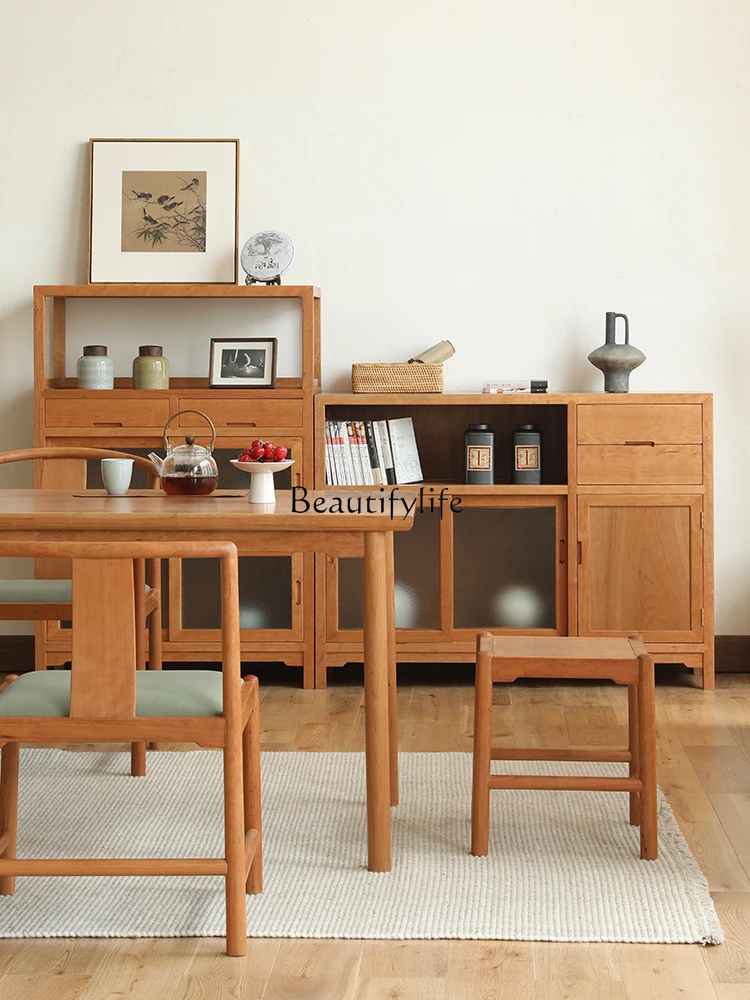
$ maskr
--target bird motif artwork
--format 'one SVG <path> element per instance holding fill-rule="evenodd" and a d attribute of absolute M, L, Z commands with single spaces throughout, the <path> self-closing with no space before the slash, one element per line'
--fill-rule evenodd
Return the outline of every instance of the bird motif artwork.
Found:
<path fill-rule="evenodd" d="M 143 170 L 122 172 L 122 203 L 121 246 L 123 252 L 144 253 L 159 252 L 182 253 L 206 253 L 207 209 L 207 172 L 193 169 L 182 171 Z"/>

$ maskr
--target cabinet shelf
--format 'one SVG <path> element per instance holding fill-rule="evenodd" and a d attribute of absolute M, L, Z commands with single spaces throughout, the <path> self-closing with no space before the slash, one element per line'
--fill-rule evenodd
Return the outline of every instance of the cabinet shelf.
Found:
<path fill-rule="evenodd" d="M 422 488 L 426 495 L 431 488 L 434 492 L 429 495 L 437 496 L 441 488 L 446 488 L 449 495 L 493 495 L 525 497 L 537 495 L 556 496 L 566 496 L 569 488 L 565 485 L 544 485 L 493 484 L 479 485 L 467 484 L 458 480 L 424 480 L 420 482 L 407 484 L 394 484 L 383 487 L 379 486 L 348 485 L 339 487 L 329 485 L 318 487 L 328 492 L 339 494 L 350 491 L 376 493 L 382 490 L 387 493 L 392 489 L 409 492 L 417 492 Z"/>

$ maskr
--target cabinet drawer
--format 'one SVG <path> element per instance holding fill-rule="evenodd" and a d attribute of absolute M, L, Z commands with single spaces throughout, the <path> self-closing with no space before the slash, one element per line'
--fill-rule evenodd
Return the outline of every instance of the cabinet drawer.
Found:
<path fill-rule="evenodd" d="M 623 444 L 631 442 L 641 442 L 649 444 L 700 444 L 702 440 L 702 406 L 698 403 L 679 404 L 602 404 L 596 405 L 582 404 L 577 407 L 578 427 L 577 443 L 590 445 Z"/>
<path fill-rule="evenodd" d="M 169 399 L 90 399 L 47 399 L 45 410 L 47 427 L 158 427 L 161 431 L 169 416 Z"/>
<path fill-rule="evenodd" d="M 206 413 L 217 427 L 251 428 L 256 427 L 301 427 L 303 420 L 303 401 L 299 399 L 219 399 L 208 397 L 180 397 L 180 409 L 196 409 Z M 196 414 L 186 414 L 179 417 L 180 426 L 197 426 L 204 423 Z"/>
<path fill-rule="evenodd" d="M 639 445 L 583 445 L 578 447 L 578 484 L 583 485 L 669 485 L 673 484 L 698 485 L 702 484 L 702 446 L 693 444 L 677 445 Z"/>

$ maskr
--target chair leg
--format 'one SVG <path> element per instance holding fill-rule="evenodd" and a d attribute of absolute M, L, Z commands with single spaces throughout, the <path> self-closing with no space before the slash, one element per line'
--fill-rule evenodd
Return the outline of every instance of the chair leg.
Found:
<path fill-rule="evenodd" d="M 224 769 L 225 860 L 227 865 L 226 884 L 226 949 L 229 956 L 244 956 L 247 950 L 245 885 L 244 812 L 242 748 L 242 733 L 238 726 L 227 725 L 226 741 L 223 753 Z"/>
<path fill-rule="evenodd" d="M 658 829 L 656 783 L 655 697 L 653 657 L 642 653 L 639 657 L 639 678 L 638 691 L 640 762 L 642 786 L 640 797 L 640 853 L 642 859 L 655 860 L 658 856 Z"/>
<path fill-rule="evenodd" d="M 16 849 L 18 805 L 19 742 L 5 744 L 0 751 L 0 833 L 8 834 L 8 842 L 0 857 L 9 860 L 16 858 Z M 0 881 L 0 895 L 12 895 L 15 890 L 15 876 L 1 876 Z"/>
<path fill-rule="evenodd" d="M 260 781 L 260 743 L 259 702 L 256 683 L 253 704 L 253 709 L 243 733 L 243 778 L 244 824 L 245 833 L 252 829 L 257 830 L 259 837 L 254 857 L 245 884 L 245 893 L 256 894 L 262 892 L 263 885 L 262 864 L 262 827 Z"/>
<path fill-rule="evenodd" d="M 639 712 L 638 703 L 638 689 L 636 684 L 629 684 L 628 689 L 628 723 L 629 737 L 628 741 L 631 758 L 629 765 L 629 777 L 640 778 L 640 751 L 638 717 Z M 630 810 L 629 821 L 631 825 L 640 825 L 640 792 L 629 792 L 629 802 Z"/>
<path fill-rule="evenodd" d="M 479 652 L 477 656 L 475 687 L 473 766 L 471 855 L 485 856 L 488 852 L 490 793 L 489 782 L 491 763 L 492 695 L 491 658 L 487 653 Z"/>
<path fill-rule="evenodd" d="M 146 775 L 146 742 L 135 742 L 131 744 L 131 776 L 137 776 L 142 777 Z"/>

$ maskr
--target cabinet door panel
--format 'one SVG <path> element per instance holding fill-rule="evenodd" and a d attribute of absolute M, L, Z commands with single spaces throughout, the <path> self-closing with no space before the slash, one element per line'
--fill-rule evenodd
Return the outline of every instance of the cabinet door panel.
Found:
<path fill-rule="evenodd" d="M 239 561 L 240 626 L 245 633 L 243 638 L 291 640 L 302 638 L 301 588 L 302 584 L 303 556 L 240 556 Z M 221 621 L 220 592 L 220 561 L 207 559 L 197 560 L 185 559 L 180 561 L 173 560 L 170 569 L 172 586 L 170 639 L 174 641 L 207 641 L 220 636 Z"/>
<path fill-rule="evenodd" d="M 547 631 L 564 632 L 564 551 L 563 502 L 558 498 L 520 504 L 516 501 L 494 501 L 485 497 L 465 497 L 463 509 L 452 517 L 453 551 L 453 628 L 455 638 L 462 638 L 459 630 L 471 630 L 471 635 L 482 629 L 532 632 Z"/>
<path fill-rule="evenodd" d="M 439 639 L 441 624 L 440 591 L 440 517 L 435 513 L 417 514 L 411 531 L 394 533 L 395 622 L 401 639 L 408 635 L 426 639 L 423 631 L 430 631 Z M 362 559 L 339 559 L 333 561 L 333 573 L 329 574 L 329 592 L 338 596 L 329 631 L 329 639 L 354 638 L 352 630 L 362 630 Z"/>
<path fill-rule="evenodd" d="M 581 635 L 609 635 L 639 632 L 649 641 L 701 641 L 703 632 L 701 621 L 702 599 L 702 532 L 700 521 L 702 498 L 673 496 L 612 496 L 579 497 L 579 536 L 581 547 L 579 574 L 579 631 Z"/>

